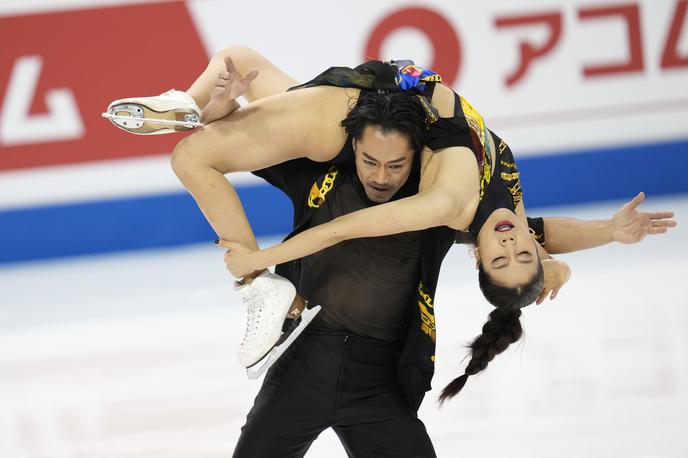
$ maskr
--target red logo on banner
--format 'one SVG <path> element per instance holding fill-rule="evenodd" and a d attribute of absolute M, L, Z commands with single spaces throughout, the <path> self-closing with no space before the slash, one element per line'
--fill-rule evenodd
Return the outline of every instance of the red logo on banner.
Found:
<path fill-rule="evenodd" d="M 173 2 L 0 18 L 0 42 L 4 43 L 0 59 L 0 170 L 169 153 L 180 139 L 179 135 L 141 137 L 129 134 L 116 128 L 99 116 L 112 100 L 125 97 L 154 95 L 172 88 L 186 89 L 207 65 L 207 55 L 184 2 Z"/>
<path fill-rule="evenodd" d="M 460 72 L 461 64 L 461 44 L 456 30 L 443 16 L 432 10 L 425 8 L 406 8 L 394 12 L 386 17 L 375 26 L 369 38 L 364 52 L 365 58 L 379 59 L 382 46 L 387 37 L 395 31 L 402 28 L 413 28 L 425 34 L 432 43 L 434 56 L 432 63 L 417 63 L 426 66 L 441 75 L 444 82 L 450 86 L 456 83 Z"/>

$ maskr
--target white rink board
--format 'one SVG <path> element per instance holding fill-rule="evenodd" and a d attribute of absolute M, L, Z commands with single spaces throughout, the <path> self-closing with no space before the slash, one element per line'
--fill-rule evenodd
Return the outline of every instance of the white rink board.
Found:
<path fill-rule="evenodd" d="M 247 380 L 235 359 L 244 315 L 231 291 L 217 247 L 203 246 L 0 267 L 0 415 L 0 456 L 4 458 L 216 458 L 229 456 L 258 385 Z M 556 301 L 524 311 L 525 340 L 494 360 L 484 374 L 470 379 L 463 393 L 439 411 L 433 402 L 440 388 L 457 374 L 462 345 L 477 334 L 489 310 L 480 297 L 470 260 L 461 246 L 455 247 L 445 261 L 437 298 L 438 339 L 437 368 L 434 387 L 420 411 L 440 457 L 470 456 L 480 458 L 508 455 L 512 457 L 605 458 L 616 456 L 682 458 L 688 455 L 688 296 L 684 254 L 688 248 L 688 201 L 684 198 L 648 200 L 647 209 L 678 211 L 679 227 L 670 235 L 630 247 L 616 245 L 564 257 L 572 267 L 573 277 Z M 307 457 L 345 457 L 335 436 L 327 431 L 316 441 Z M 610 215 L 614 207 L 597 206 L 549 210 L 550 214 L 595 218 Z"/>
<path fill-rule="evenodd" d="M 169 156 L 179 137 L 137 138 L 110 127 L 99 115 L 113 98 L 160 93 L 172 87 L 183 89 L 204 69 L 207 58 L 229 44 L 244 43 L 255 48 L 302 82 L 332 65 L 355 65 L 368 58 L 412 58 L 437 70 L 486 117 L 488 125 L 510 144 L 523 174 L 529 207 L 611 199 L 642 190 L 656 195 L 688 192 L 688 182 L 681 174 L 686 165 L 688 138 L 688 0 L 543 0 L 524 3 L 503 0 L 488 2 L 436 0 L 416 4 L 404 1 L 350 2 L 339 4 L 301 0 L 286 3 L 261 0 L 245 5 L 219 0 L 191 0 L 187 2 L 144 2 L 137 0 L 6 0 L 0 4 L 0 34 L 7 43 L 0 61 L 0 232 L 8 242 L 0 250 L 0 263 L 141 247 L 170 246 L 211 238 L 210 231 L 169 167 Z M 231 177 L 248 209 L 273 201 L 261 179 L 244 174 Z M 145 49 L 133 30 L 154 29 L 154 25 L 173 30 L 164 49 L 151 40 Z M 279 210 L 280 218 L 252 220 L 258 234 L 275 234 L 285 229 L 272 222 L 291 217 Z M 46 250 L 31 250 L 31 239 L 44 236 L 36 228 L 52 227 Z M 141 217 L 172 207 L 178 219 Z M 178 228 L 180 219 L 190 223 L 172 237 L 170 228 Z M 522 49 L 542 54 L 529 61 Z M 109 214 L 122 228 L 101 221 Z M 566 170 L 559 181 L 550 179 L 559 170 Z M 610 72 L 610 64 L 623 71 Z M 525 72 L 515 72 L 525 62 Z"/>
<path fill-rule="evenodd" d="M 248 6 L 220 0 L 188 0 L 187 5 L 209 56 L 232 43 L 244 43 L 260 51 L 286 71 L 302 81 L 312 77 L 331 65 L 356 65 L 369 57 L 415 59 L 418 64 L 430 66 L 436 57 L 458 73 L 452 85 L 485 115 L 489 124 L 515 147 L 519 156 L 679 138 L 688 136 L 688 12 L 680 8 L 681 0 L 543 0 L 521 3 L 505 0 L 478 3 L 465 0 L 433 0 L 422 2 L 352 0 L 343 4 L 297 0 L 286 2 L 255 1 Z M 63 11 L 158 2 L 133 0 L 69 0 L 57 3 L 45 0 L 5 0 L 0 7 L 0 16 Z M 379 56 L 366 55 L 369 40 L 384 21 L 411 8 L 421 8 L 436 18 L 417 28 L 409 12 L 381 42 Z M 525 44 L 540 50 L 554 31 L 560 32 L 552 49 L 530 63 L 525 75 L 511 86 L 505 82 L 521 63 L 520 45 Z M 552 29 L 543 23 L 519 26 L 498 26 L 497 21 L 536 15 L 555 15 L 560 25 Z M 445 36 L 453 35 L 458 43 L 458 52 L 436 52 L 443 44 L 433 43 L 427 32 L 440 28 L 438 20 L 447 25 Z M 642 62 L 628 71 L 585 77 L 583 69 L 625 63 L 634 58 Z M 662 60 L 666 51 L 675 56 L 682 64 L 672 66 Z M 605 8 L 621 10 L 616 12 L 594 13 Z M 678 33 L 670 40 L 673 25 Z"/>

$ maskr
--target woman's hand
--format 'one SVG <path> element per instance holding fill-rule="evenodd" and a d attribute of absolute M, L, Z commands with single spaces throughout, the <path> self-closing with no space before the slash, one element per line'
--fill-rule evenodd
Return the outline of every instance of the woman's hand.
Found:
<path fill-rule="evenodd" d="M 250 71 L 244 76 L 239 73 L 230 57 L 225 57 L 224 61 L 226 70 L 218 74 L 210 94 L 210 100 L 203 109 L 203 122 L 207 124 L 211 123 L 218 119 L 225 117 L 239 108 L 236 98 L 244 94 L 258 74 L 258 70 L 254 69 Z"/>
<path fill-rule="evenodd" d="M 227 249 L 224 258 L 227 269 L 235 278 L 242 278 L 251 274 L 265 267 L 257 265 L 258 250 L 253 250 L 239 243 L 220 240 L 216 243 L 222 247 Z"/>
<path fill-rule="evenodd" d="M 561 260 L 549 259 L 543 259 L 541 262 L 544 273 L 544 280 L 543 289 L 536 301 L 536 304 L 542 304 L 549 294 L 551 300 L 555 299 L 559 291 L 569 279 L 571 274 L 570 266 Z"/>
<path fill-rule="evenodd" d="M 653 235 L 666 233 L 669 228 L 673 228 L 678 224 L 673 220 L 674 212 L 644 212 L 636 210 L 645 199 L 645 195 L 642 191 L 633 199 L 618 210 L 613 217 L 611 221 L 612 227 L 612 236 L 613 240 L 624 244 L 631 244 L 640 242 L 648 235 Z"/>
<path fill-rule="evenodd" d="M 212 103 L 222 105 L 233 101 L 240 96 L 244 94 L 252 82 L 258 75 L 258 70 L 254 69 L 250 71 L 244 76 L 239 73 L 230 57 L 225 57 L 224 61 L 226 71 L 219 73 L 216 79 L 215 85 L 212 90 L 210 99 Z"/>

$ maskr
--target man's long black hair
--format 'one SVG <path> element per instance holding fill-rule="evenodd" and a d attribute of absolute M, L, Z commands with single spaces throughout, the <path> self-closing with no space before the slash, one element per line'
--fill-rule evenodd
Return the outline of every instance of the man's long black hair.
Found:
<path fill-rule="evenodd" d="M 341 123 L 347 133 L 355 139 L 360 139 L 366 126 L 375 126 L 380 128 L 384 133 L 396 131 L 406 135 L 414 152 L 418 155 L 425 145 L 428 139 L 428 128 L 426 120 L 426 110 L 416 96 L 400 92 L 370 91 L 362 91 L 356 103 L 347 116 Z"/>

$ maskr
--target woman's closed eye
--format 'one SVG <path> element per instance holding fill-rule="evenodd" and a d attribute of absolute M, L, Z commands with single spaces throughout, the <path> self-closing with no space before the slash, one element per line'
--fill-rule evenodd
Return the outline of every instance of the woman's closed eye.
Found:
<path fill-rule="evenodd" d="M 503 256 L 499 256 L 501 257 L 494 258 L 491 263 L 492 268 L 496 269 L 500 269 L 505 267 L 509 265 L 509 261 L 507 257 Z M 531 252 L 527 251 L 524 251 L 517 253 L 516 258 L 519 263 L 528 263 L 533 262 L 534 256 Z"/>
<path fill-rule="evenodd" d="M 501 257 L 494 258 L 491 263 L 492 268 L 497 269 L 499 269 L 504 267 L 508 265 L 508 259 L 504 256 L 499 256 Z"/>
<path fill-rule="evenodd" d="M 522 263 L 531 263 L 534 258 L 533 254 L 531 252 L 527 251 L 522 251 L 517 254 L 517 260 Z"/>

